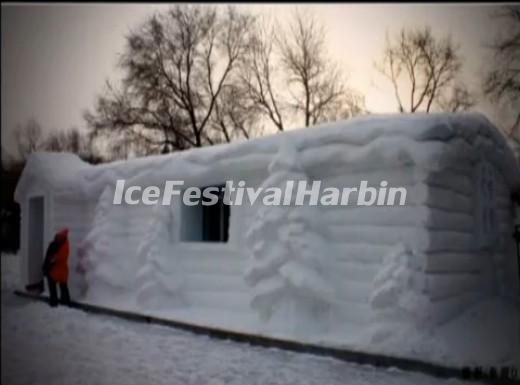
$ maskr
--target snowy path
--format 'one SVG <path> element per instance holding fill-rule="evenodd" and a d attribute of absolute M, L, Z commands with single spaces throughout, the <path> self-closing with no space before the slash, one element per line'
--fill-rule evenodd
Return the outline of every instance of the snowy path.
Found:
<path fill-rule="evenodd" d="M 2 322 L 1 343 L 2 385 L 39 384 L 66 385 L 87 384 L 91 385 L 112 384 L 123 385 L 127 384 L 212 385 L 293 384 L 304 385 L 351 384 L 420 385 L 461 383 L 454 380 L 442 380 L 423 375 L 350 364 L 333 359 L 269 349 L 212 339 L 165 327 L 139 324 L 65 308 L 51 309 L 45 304 L 16 297 L 12 292 L 16 275 L 17 260 L 14 256 L 2 255 Z"/>

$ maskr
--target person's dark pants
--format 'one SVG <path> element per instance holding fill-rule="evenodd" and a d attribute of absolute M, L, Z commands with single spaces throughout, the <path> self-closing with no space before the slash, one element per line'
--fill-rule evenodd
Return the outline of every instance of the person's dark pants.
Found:
<path fill-rule="evenodd" d="M 51 307 L 56 307 L 58 304 L 57 286 L 57 282 L 48 276 L 47 279 L 49 288 L 49 292 L 50 296 L 49 303 Z M 60 303 L 66 305 L 70 305 L 70 297 L 67 284 L 65 283 L 59 283 L 60 297 Z"/>

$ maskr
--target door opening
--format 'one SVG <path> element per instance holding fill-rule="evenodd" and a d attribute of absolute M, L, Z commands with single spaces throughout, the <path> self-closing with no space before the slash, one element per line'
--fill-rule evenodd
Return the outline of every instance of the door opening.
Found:
<path fill-rule="evenodd" d="M 40 196 L 29 199 L 29 214 L 28 249 L 28 285 L 38 283 L 43 280 L 42 266 L 44 257 L 44 198 Z"/>

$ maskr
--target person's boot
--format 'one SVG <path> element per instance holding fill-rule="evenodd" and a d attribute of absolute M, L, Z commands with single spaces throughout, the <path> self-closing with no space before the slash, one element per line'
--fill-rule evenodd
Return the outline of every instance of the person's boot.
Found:
<path fill-rule="evenodd" d="M 49 294 L 49 305 L 52 307 L 57 307 L 58 305 L 57 289 L 56 284 L 53 280 L 49 278 L 48 280 Z"/>
<path fill-rule="evenodd" d="M 70 304 L 70 299 L 68 299 L 60 298 L 59 303 L 61 305 L 66 306 L 70 306 L 71 302 Z"/>
<path fill-rule="evenodd" d="M 67 306 L 70 306 L 70 296 L 68 288 L 68 285 L 65 283 L 61 283 L 59 284 L 60 290 L 60 304 Z"/>

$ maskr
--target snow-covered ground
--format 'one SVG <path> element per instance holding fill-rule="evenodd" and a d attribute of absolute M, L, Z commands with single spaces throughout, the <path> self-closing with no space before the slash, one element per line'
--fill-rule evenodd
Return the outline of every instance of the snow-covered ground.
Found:
<path fill-rule="evenodd" d="M 2 255 L 2 288 L 1 293 L 2 321 L 1 344 L 2 384 L 50 384 L 54 385 L 97 384 L 167 384 L 171 385 L 276 384 L 320 385 L 333 384 L 400 384 L 459 384 L 458 379 L 443 380 L 416 373 L 383 369 L 347 363 L 335 359 L 250 346 L 243 344 L 218 340 L 165 327 L 146 325 L 61 307 L 53 310 L 45 304 L 20 298 L 13 294 L 17 276 L 18 261 L 15 255 Z"/>

